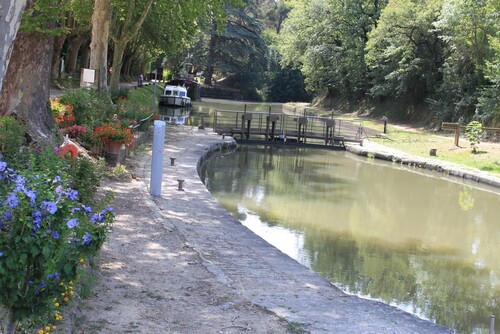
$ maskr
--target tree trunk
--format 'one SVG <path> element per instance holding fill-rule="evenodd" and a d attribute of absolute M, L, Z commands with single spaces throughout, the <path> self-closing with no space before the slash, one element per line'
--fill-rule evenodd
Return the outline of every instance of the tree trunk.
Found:
<path fill-rule="evenodd" d="M 8 309 L 7 323 L 6 330 L 5 334 L 13 334 L 16 332 L 17 322 L 15 315 L 15 311 L 11 308 Z"/>
<path fill-rule="evenodd" d="M 0 99 L 0 115 L 14 115 L 25 124 L 28 133 L 32 139 L 41 142 L 51 138 L 51 129 L 54 127 L 55 123 L 48 111 L 47 104 L 49 97 L 51 66 L 54 38 L 40 33 L 30 33 L 20 32 L 16 38 Z"/>
<path fill-rule="evenodd" d="M 18 0 L 14 1 L 10 0 L 0 0 L 0 34 L 2 41 L 0 45 L 0 92 L 2 89 L 3 81 L 6 75 L 13 46 L 21 20 L 23 11 L 26 4 L 26 0 Z"/>
<path fill-rule="evenodd" d="M 90 68 L 90 45 L 89 41 L 85 41 L 81 48 L 80 49 L 80 67 L 83 68 Z"/>
<path fill-rule="evenodd" d="M 110 21 L 110 6 L 111 0 L 95 0 L 94 9 L 92 17 L 92 37 L 90 46 L 91 50 L 90 63 L 90 68 L 95 69 L 96 73 L 96 82 L 94 86 L 101 91 L 107 91 L 108 88 L 107 83 L 107 61 L 108 45 Z"/>
<path fill-rule="evenodd" d="M 52 67 L 51 65 L 52 71 L 52 79 L 60 78 L 60 67 L 61 53 L 64 43 L 66 39 L 66 35 L 63 35 L 55 37 L 54 46 L 54 50 L 52 60 Z"/>
<path fill-rule="evenodd" d="M 130 70 L 132 62 L 132 58 L 131 56 L 127 56 L 124 62 L 124 72 L 123 70 L 124 75 L 129 76 L 130 74 Z"/>
<path fill-rule="evenodd" d="M 218 38 L 217 31 L 217 25 L 213 23 L 212 31 L 209 43 L 209 48 L 207 60 L 207 65 L 205 71 L 205 77 L 204 84 L 208 85 L 212 85 L 212 79 L 214 71 L 215 57 L 215 49 L 217 45 Z"/>
<path fill-rule="evenodd" d="M 86 37 L 80 35 L 73 38 L 69 41 L 68 52 L 68 54 L 66 64 L 66 73 L 75 73 L 77 68 L 78 53 L 82 45 L 86 40 Z"/>
<path fill-rule="evenodd" d="M 116 40 L 114 44 L 113 55 L 113 60 L 112 62 L 113 70 L 111 74 L 110 87 L 111 90 L 117 90 L 119 87 L 119 85 L 121 70 L 123 64 L 122 59 L 123 61 L 123 55 L 128 41 L 121 41 L 116 42 Z"/>

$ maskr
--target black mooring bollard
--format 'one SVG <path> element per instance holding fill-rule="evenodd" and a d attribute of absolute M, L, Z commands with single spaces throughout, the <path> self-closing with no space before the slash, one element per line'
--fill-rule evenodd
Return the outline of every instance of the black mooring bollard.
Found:
<path fill-rule="evenodd" d="M 173 166 L 175 162 L 175 159 L 177 158 L 170 157 L 171 162 L 171 166 Z"/>
<path fill-rule="evenodd" d="M 183 188 L 183 184 L 185 180 L 183 179 L 179 179 L 177 180 L 178 182 L 178 189 L 179 191 L 183 191 L 184 190 Z"/>
<path fill-rule="evenodd" d="M 388 119 L 385 115 L 384 117 L 383 115 L 382 120 L 384 123 L 384 128 L 383 133 L 386 134 L 387 134 L 387 125 Z"/>

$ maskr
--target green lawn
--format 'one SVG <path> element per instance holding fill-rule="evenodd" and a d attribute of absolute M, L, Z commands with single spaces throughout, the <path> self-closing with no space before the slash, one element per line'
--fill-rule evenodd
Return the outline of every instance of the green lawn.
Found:
<path fill-rule="evenodd" d="M 459 147 L 455 146 L 453 132 L 449 131 L 434 132 L 422 129 L 408 128 L 397 126 L 389 125 L 387 127 L 387 134 L 384 136 L 369 138 L 368 140 L 409 153 L 409 154 L 429 158 L 430 149 L 437 149 L 437 154 L 436 159 L 460 164 L 498 175 L 500 175 L 500 143 L 487 142 L 483 142 L 478 145 L 477 153 L 473 154 L 469 143 L 462 133 L 459 140 Z M 374 121 L 364 120 L 363 126 L 383 132 L 383 123 Z"/>

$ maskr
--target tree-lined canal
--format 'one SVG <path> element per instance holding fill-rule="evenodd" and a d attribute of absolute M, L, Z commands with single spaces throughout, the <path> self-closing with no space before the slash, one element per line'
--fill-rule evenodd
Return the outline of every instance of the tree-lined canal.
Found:
<path fill-rule="evenodd" d="M 212 194 L 246 226 L 284 252 L 327 278 L 346 292 L 380 300 L 441 324 L 456 329 L 460 333 L 488 333 L 490 315 L 500 316 L 500 227 L 499 223 L 500 201 L 499 191 L 473 187 L 442 175 L 357 157 L 344 152 L 297 148 L 250 146 L 243 145 L 233 152 L 227 152 L 215 156 L 205 163 L 201 172 L 202 179 Z"/>

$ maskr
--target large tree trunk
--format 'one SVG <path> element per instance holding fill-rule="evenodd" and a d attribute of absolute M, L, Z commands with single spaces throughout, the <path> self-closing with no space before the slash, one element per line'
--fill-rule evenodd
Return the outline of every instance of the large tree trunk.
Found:
<path fill-rule="evenodd" d="M 60 78 L 60 72 L 61 74 L 60 67 L 61 54 L 63 47 L 64 43 L 66 39 L 66 35 L 63 35 L 55 37 L 54 44 L 54 49 L 51 68 L 52 68 L 52 77 L 53 79 Z"/>
<path fill-rule="evenodd" d="M 90 68 L 95 69 L 97 78 L 94 86 L 99 90 L 104 91 L 108 90 L 107 81 L 107 62 L 108 44 L 110 21 L 110 8 L 111 0 L 95 0 L 94 9 L 92 17 L 92 36 L 90 48 L 91 48 L 90 64 Z"/>
<path fill-rule="evenodd" d="M 1 94 L 0 105 L 0 115 L 14 115 L 25 124 L 28 134 L 35 140 L 39 142 L 45 141 L 51 137 L 51 129 L 54 127 L 55 123 L 48 111 L 47 102 L 49 99 L 49 90 L 51 70 L 51 64 L 54 38 L 40 33 L 28 33 L 20 32 L 15 41 L 10 63 L 7 72 Z"/>
<path fill-rule="evenodd" d="M 78 56 L 79 51 L 82 45 L 86 40 L 87 38 L 84 36 L 79 35 L 73 38 L 69 41 L 68 52 L 68 54 L 66 64 L 66 73 L 74 73 L 76 72 Z"/>
<path fill-rule="evenodd" d="M 123 56 L 126 46 L 128 42 L 127 40 L 123 41 L 114 42 L 113 56 L 112 67 L 113 65 L 113 70 L 111 74 L 110 87 L 111 91 L 119 89 L 119 83 L 121 71 L 123 63 Z"/>
<path fill-rule="evenodd" d="M 14 1 L 10 0 L 0 0 L 0 34 L 2 41 L 0 44 L 0 92 L 2 89 L 3 82 L 6 75 L 13 46 L 21 20 L 23 11 L 26 4 L 26 0 L 18 0 Z"/>
<path fill-rule="evenodd" d="M 136 0 L 129 0 L 128 5 L 128 12 L 123 22 L 114 22 L 114 31 L 112 31 L 111 37 L 114 43 L 113 60 L 113 71 L 111 75 L 110 85 L 112 90 L 118 89 L 121 70 L 123 63 L 123 55 L 126 47 L 129 42 L 138 35 L 140 29 L 152 5 L 153 0 L 146 0 L 139 12 L 140 14 L 138 18 L 135 17 L 136 5 Z"/>

